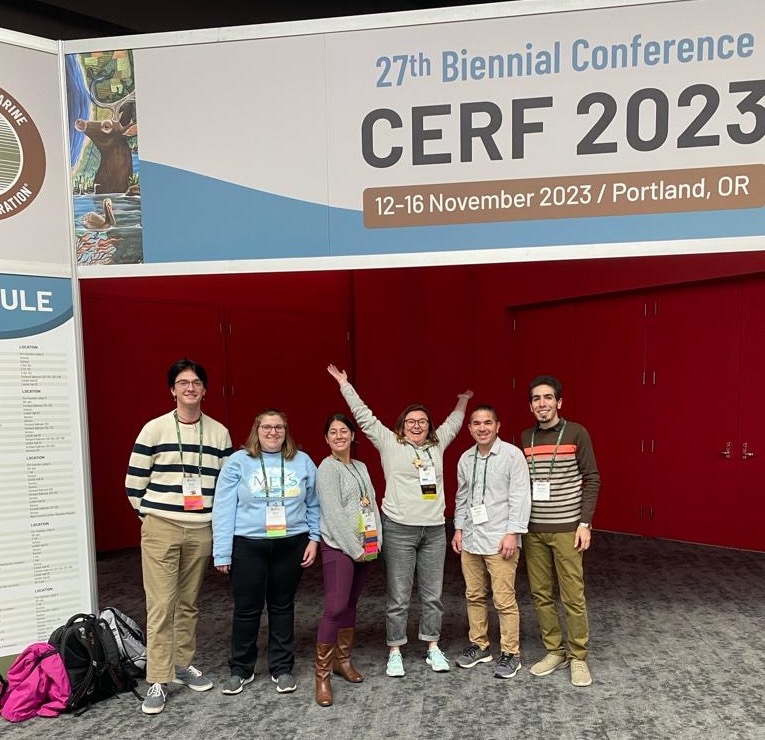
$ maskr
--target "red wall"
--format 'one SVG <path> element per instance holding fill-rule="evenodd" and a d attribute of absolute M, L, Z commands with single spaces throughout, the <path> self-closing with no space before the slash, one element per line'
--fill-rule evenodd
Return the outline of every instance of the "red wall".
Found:
<path fill-rule="evenodd" d="M 327 414 L 343 408 L 335 383 L 324 371 L 329 361 L 347 368 L 362 396 L 383 421 L 392 424 L 403 406 L 414 401 L 426 403 L 439 421 L 453 408 L 457 394 L 469 386 L 476 391 L 475 401 L 495 404 L 504 420 L 503 435 L 508 438 L 529 420 L 509 417 L 509 307 L 748 274 L 765 272 L 765 253 L 748 253 L 647 258 L 326 272 L 81 280 L 86 377 L 97 548 L 101 550 L 137 545 L 138 527 L 122 488 L 129 450 L 142 423 L 172 407 L 163 377 L 169 364 L 187 354 L 206 366 L 211 376 L 206 411 L 229 425 L 236 446 L 241 444 L 258 409 L 273 404 L 287 411 L 296 438 L 318 463 L 326 452 L 320 429 Z M 553 326 L 539 335 L 538 357 L 542 365 L 560 336 Z M 375 452 L 363 441 L 358 454 L 370 464 L 379 494 L 383 487 Z M 447 453 L 447 471 L 471 441 L 464 430 Z M 454 481 L 447 475 L 447 500 L 454 495 Z"/>

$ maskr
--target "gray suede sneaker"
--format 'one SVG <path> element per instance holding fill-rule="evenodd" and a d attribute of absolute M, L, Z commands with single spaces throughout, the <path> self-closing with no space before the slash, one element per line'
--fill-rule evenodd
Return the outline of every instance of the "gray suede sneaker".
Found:
<path fill-rule="evenodd" d="M 185 685 L 193 690 L 200 692 L 210 690 L 213 686 L 213 682 L 208 679 L 197 669 L 191 665 L 186 668 L 176 667 L 175 676 L 172 683 Z"/>
<path fill-rule="evenodd" d="M 157 714 L 162 712 L 165 706 L 167 693 L 167 684 L 154 683 L 149 688 L 141 708 L 144 714 Z"/>

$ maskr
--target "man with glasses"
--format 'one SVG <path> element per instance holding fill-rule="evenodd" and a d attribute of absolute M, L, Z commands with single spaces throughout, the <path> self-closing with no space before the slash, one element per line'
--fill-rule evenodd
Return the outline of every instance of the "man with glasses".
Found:
<path fill-rule="evenodd" d="M 471 415 L 468 428 L 476 444 L 465 452 L 459 460 L 457 474 L 458 478 L 452 547 L 460 557 L 465 584 L 470 643 L 456 661 L 460 667 L 467 668 L 492 661 L 489 638 L 489 592 L 499 617 L 500 637 L 500 656 L 494 671 L 494 678 L 510 679 L 520 670 L 519 612 L 515 591 L 515 579 L 522 534 L 527 532 L 531 504 L 529 475 L 524 456 L 518 448 L 498 438 L 500 424 L 495 409 L 487 405 L 478 405 Z"/>
<path fill-rule="evenodd" d="M 583 426 L 560 417 L 558 413 L 562 405 L 562 385 L 556 377 L 541 374 L 532 380 L 529 387 L 529 406 L 538 424 L 522 432 L 522 443 L 531 475 L 532 503 L 529 531 L 522 539 L 530 587 L 547 655 L 530 668 L 531 675 L 546 676 L 569 665 L 572 685 L 579 687 L 590 686 L 592 679 L 587 663 L 589 630 L 583 579 L 583 553 L 590 547 L 592 522 L 600 486 L 600 478 L 589 434 Z M 567 646 L 564 640 L 554 595 L 554 583 L 556 579 L 566 618 Z"/>
<path fill-rule="evenodd" d="M 195 691 L 208 691 L 214 684 L 191 664 L 196 649 L 197 599 L 211 553 L 212 541 L 211 526 L 213 497 L 218 473 L 232 450 L 230 435 L 225 427 L 200 411 L 207 386 L 207 374 L 202 366 L 188 359 L 182 359 L 172 365 L 167 374 L 167 381 L 176 409 L 148 422 L 139 433 L 131 454 L 126 479 L 126 491 L 131 504 L 141 519 L 141 547 L 143 578 L 147 610 L 147 682 L 151 684 L 141 708 L 146 715 L 163 712 L 169 683 L 184 684 Z"/>

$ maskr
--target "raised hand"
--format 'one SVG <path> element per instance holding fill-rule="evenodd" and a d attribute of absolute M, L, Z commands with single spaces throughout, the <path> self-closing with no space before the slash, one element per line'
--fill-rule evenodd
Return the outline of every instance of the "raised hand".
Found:
<path fill-rule="evenodd" d="M 334 364 L 328 364 L 327 370 L 330 375 L 337 380 L 338 384 L 341 386 L 349 382 L 348 379 L 347 372 L 339 370 Z"/>

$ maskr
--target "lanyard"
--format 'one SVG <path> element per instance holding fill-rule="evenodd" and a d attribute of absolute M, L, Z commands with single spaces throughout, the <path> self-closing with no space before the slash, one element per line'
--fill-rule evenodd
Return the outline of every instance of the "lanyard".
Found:
<path fill-rule="evenodd" d="M 551 479 L 553 469 L 559 446 L 567 423 L 565 419 L 558 435 L 552 458 L 551 458 L 547 481 Z M 532 477 L 535 477 L 534 439 L 535 441 L 536 427 L 532 433 L 531 446 L 531 471 Z"/>
<path fill-rule="evenodd" d="M 203 416 L 200 414 L 199 423 L 199 438 L 198 461 L 198 470 L 201 478 L 202 472 L 203 437 Z M 174 417 L 179 451 L 181 459 L 182 473 L 186 474 L 184 461 L 183 458 L 183 447 L 181 439 L 179 420 L 177 411 L 175 411 L 173 415 Z"/>
<path fill-rule="evenodd" d="M 370 506 L 370 500 L 365 482 L 361 473 L 356 467 L 352 459 L 349 466 L 339 459 L 340 458 L 333 458 L 342 465 L 354 479 L 359 490 L 359 500 L 362 508 Z"/>
<path fill-rule="evenodd" d="M 474 504 L 475 496 L 476 469 L 479 456 L 478 446 L 476 445 L 473 468 L 471 486 L 471 504 Z M 491 452 L 485 457 L 485 462 L 483 476 L 483 486 L 481 500 L 481 504 L 483 504 L 485 499 L 487 474 L 488 462 Z"/>
<path fill-rule="evenodd" d="M 263 483 L 265 490 L 267 499 L 270 498 L 270 487 L 262 454 L 259 457 L 263 475 Z M 280 453 L 281 461 L 281 487 L 280 496 L 283 500 L 285 497 L 285 477 L 284 456 L 283 451 Z"/>

